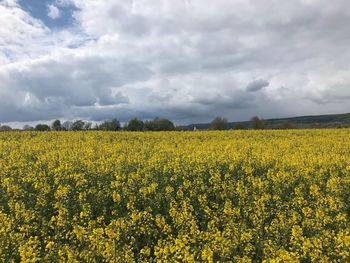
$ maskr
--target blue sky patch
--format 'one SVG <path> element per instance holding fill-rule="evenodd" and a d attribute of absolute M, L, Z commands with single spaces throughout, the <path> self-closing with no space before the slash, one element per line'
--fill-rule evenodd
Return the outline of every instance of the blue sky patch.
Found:
<path fill-rule="evenodd" d="M 74 25 L 75 21 L 73 17 L 73 13 L 78 9 L 72 5 L 59 5 L 53 0 L 44 0 L 40 1 L 36 0 L 20 0 L 19 3 L 24 10 L 28 12 L 32 16 L 36 18 L 41 20 L 46 26 L 52 29 L 59 29 L 69 27 Z M 51 7 L 51 15 L 50 12 L 50 5 Z"/>

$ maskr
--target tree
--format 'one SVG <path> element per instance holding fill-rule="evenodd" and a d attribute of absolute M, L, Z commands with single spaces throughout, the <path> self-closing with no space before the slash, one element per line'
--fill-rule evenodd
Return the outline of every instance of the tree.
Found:
<path fill-rule="evenodd" d="M 84 130 L 91 130 L 92 128 L 92 123 L 90 122 L 86 122 L 84 126 Z"/>
<path fill-rule="evenodd" d="M 85 122 L 81 120 L 76 120 L 78 121 L 73 122 L 71 126 L 71 130 L 76 131 L 80 131 L 84 129 Z"/>
<path fill-rule="evenodd" d="M 52 130 L 57 131 L 61 131 L 62 129 L 63 128 L 60 120 L 56 120 L 52 123 L 51 128 L 52 126 Z"/>
<path fill-rule="evenodd" d="M 22 129 L 25 131 L 33 131 L 34 129 L 35 128 L 27 124 L 25 125 L 24 125 Z"/>
<path fill-rule="evenodd" d="M 3 125 L 1 126 L 0 127 L 0 131 L 10 131 L 13 129 L 9 126 L 7 125 Z"/>
<path fill-rule="evenodd" d="M 109 125 L 108 129 L 109 128 L 108 130 L 113 131 L 117 131 L 121 129 L 121 126 L 119 121 L 116 118 L 114 119 L 111 121 L 110 120 L 108 127 Z"/>
<path fill-rule="evenodd" d="M 67 121 L 62 124 L 62 129 L 67 131 L 71 130 L 72 126 L 73 123 L 71 121 Z"/>
<path fill-rule="evenodd" d="M 295 128 L 293 124 L 290 122 L 286 122 L 282 123 L 282 124 L 278 126 L 278 128 L 283 129 L 294 129 Z"/>
<path fill-rule="evenodd" d="M 237 130 L 241 130 L 245 129 L 244 125 L 242 123 L 238 123 L 235 125 L 235 129 Z"/>
<path fill-rule="evenodd" d="M 110 121 L 105 121 L 101 124 L 97 126 L 98 131 L 99 130 L 108 131 L 117 131 L 121 129 L 121 126 L 119 121 L 115 118 Z"/>
<path fill-rule="evenodd" d="M 257 116 L 253 116 L 255 117 L 252 117 L 250 121 L 251 125 L 251 128 L 254 129 L 264 129 L 265 123 L 264 125 L 264 121 Z"/>
<path fill-rule="evenodd" d="M 144 129 L 144 123 L 143 121 L 136 118 L 135 118 L 131 120 L 130 120 L 126 127 L 126 130 L 131 131 L 143 131 Z"/>
<path fill-rule="evenodd" d="M 151 121 L 146 121 L 144 124 L 145 130 L 152 131 L 171 131 L 175 130 L 175 126 L 174 125 L 170 120 L 166 119 L 162 119 L 158 117 Z"/>
<path fill-rule="evenodd" d="M 34 131 L 50 131 L 50 127 L 46 124 L 37 124 L 34 129 L 36 130 Z"/>
<path fill-rule="evenodd" d="M 221 117 L 217 116 L 219 117 L 214 118 L 212 122 L 211 123 L 211 129 L 214 130 L 226 130 L 228 127 L 228 122 L 226 118 Z"/>

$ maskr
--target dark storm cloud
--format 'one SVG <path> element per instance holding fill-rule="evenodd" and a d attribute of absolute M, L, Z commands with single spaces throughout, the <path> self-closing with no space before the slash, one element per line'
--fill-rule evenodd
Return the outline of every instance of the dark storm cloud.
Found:
<path fill-rule="evenodd" d="M 20 121 L 32 121 L 40 117 L 40 120 L 45 120 L 57 117 L 68 117 L 74 107 L 86 107 L 90 106 L 94 107 L 124 104 L 129 104 L 129 98 L 117 89 L 126 83 L 131 83 L 134 81 L 146 80 L 150 76 L 151 72 L 134 62 L 130 61 L 121 61 L 124 59 L 112 59 L 106 60 L 96 55 L 80 57 L 70 53 L 57 58 L 43 59 L 29 62 L 18 67 L 15 65 L 10 65 L 0 70 L 0 77 L 2 80 L 0 87 L 3 94 L 2 98 L 4 106 L 6 104 L 6 114 L 0 115 L 0 121 L 4 122 L 13 120 Z"/>
<path fill-rule="evenodd" d="M 247 85 L 246 90 L 249 92 L 255 92 L 260 90 L 264 88 L 269 86 L 269 82 L 263 79 L 259 79 L 255 80 L 251 82 Z"/>

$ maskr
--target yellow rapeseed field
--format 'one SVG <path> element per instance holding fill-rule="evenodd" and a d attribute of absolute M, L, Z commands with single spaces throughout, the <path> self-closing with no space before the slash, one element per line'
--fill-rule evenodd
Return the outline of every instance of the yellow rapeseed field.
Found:
<path fill-rule="evenodd" d="M 331 129 L 323 130 L 188 132 L 131 133 L 123 132 L 18 132 L 0 133 L 0 254 L 2 262 L 217 262 L 350 262 L 350 129 Z"/>

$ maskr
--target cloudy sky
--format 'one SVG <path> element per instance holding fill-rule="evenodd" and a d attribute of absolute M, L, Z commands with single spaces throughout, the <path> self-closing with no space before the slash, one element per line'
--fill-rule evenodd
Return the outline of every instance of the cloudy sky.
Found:
<path fill-rule="evenodd" d="M 209 121 L 217 115 L 225 117 L 232 121 L 246 120 L 255 115 L 265 118 L 317 114 L 350 112 L 350 4 L 348 0 L 297 0 L 293 1 L 269 0 L 260 1 L 246 0 L 42 0 L 0 0 L 0 123 L 22 123 L 57 119 L 80 119 L 98 121 L 115 117 L 123 121 L 136 117 L 147 119 L 158 116 L 172 119 L 177 124 Z"/>

